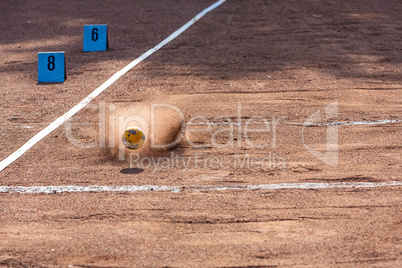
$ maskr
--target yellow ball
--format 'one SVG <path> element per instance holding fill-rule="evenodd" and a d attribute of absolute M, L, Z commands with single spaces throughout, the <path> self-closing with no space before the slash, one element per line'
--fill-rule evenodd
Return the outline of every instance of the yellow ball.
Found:
<path fill-rule="evenodd" d="M 125 146 L 129 149 L 138 149 L 142 147 L 145 142 L 145 136 L 143 132 L 140 128 L 134 127 L 130 127 L 126 129 L 122 135 L 122 141 Z"/>

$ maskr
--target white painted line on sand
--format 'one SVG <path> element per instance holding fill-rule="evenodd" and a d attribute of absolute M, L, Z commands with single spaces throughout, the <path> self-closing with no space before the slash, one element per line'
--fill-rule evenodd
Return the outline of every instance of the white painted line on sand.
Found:
<path fill-rule="evenodd" d="M 69 119 L 89 103 L 122 76 L 145 59 L 176 38 L 205 15 L 225 2 L 227 0 L 219 0 L 219 1 L 205 9 L 180 28 L 173 33 L 153 48 L 149 50 L 117 72 L 105 82 L 79 103 L 38 133 L 16 151 L 5 159 L 0 162 L 0 172 L 17 159 L 41 140 Z"/>
<path fill-rule="evenodd" d="M 305 126 L 323 126 L 344 125 L 348 125 L 346 126 L 355 125 L 372 125 L 383 124 L 402 123 L 402 119 L 393 119 L 395 120 L 387 119 L 382 120 L 372 121 L 345 121 L 341 122 L 321 123 L 309 123 Z M 237 126 L 246 124 L 243 122 L 222 122 L 210 121 L 208 122 L 189 122 L 185 124 L 190 125 L 233 125 Z M 30 123 L 31 127 L 24 123 L 15 123 L 12 125 L 17 125 L 23 128 L 27 128 L 28 129 L 33 128 L 32 126 L 41 125 L 46 125 L 52 122 L 36 122 L 34 123 Z M 97 122 L 71 122 L 68 124 L 75 125 L 80 125 L 97 126 Z M 254 125 L 267 124 L 266 122 L 256 121 L 250 121 L 250 125 Z M 303 126 L 305 123 L 287 122 L 283 122 L 284 124 L 293 125 Z"/>
<path fill-rule="evenodd" d="M 73 193 L 94 192 L 123 192 L 127 193 L 159 191 L 169 191 L 173 192 L 190 191 L 214 191 L 237 190 L 243 191 L 264 190 L 300 189 L 320 189 L 343 188 L 372 188 L 383 187 L 402 186 L 402 181 L 389 181 L 387 182 L 347 182 L 325 183 L 286 183 L 276 184 L 254 185 L 234 185 L 228 186 L 220 185 L 198 186 L 168 186 L 146 185 L 111 186 L 98 186 L 94 185 L 88 186 L 32 186 L 28 187 L 20 186 L 0 186 L 0 193 L 42 194 Z"/>
<path fill-rule="evenodd" d="M 302 126 L 328 126 L 343 125 L 347 126 L 360 125 L 377 125 L 382 124 L 401 123 L 402 119 L 398 119 L 392 120 L 384 119 L 386 120 L 368 121 L 345 121 L 341 122 L 321 123 L 300 123 L 288 122 L 284 122 L 284 124 Z M 186 124 L 191 125 L 242 125 L 246 123 L 241 122 L 215 122 L 211 121 L 209 122 L 190 122 Z M 251 124 L 268 124 L 265 122 L 255 121 L 251 121 Z"/>
<path fill-rule="evenodd" d="M 394 120 L 387 120 L 367 121 L 347 121 L 341 122 L 321 123 L 287 123 L 285 124 L 294 125 L 299 125 L 308 127 L 309 126 L 333 126 L 342 125 L 346 126 L 365 125 L 376 125 L 383 124 L 398 123 L 402 122 L 402 119 L 396 119 Z"/>

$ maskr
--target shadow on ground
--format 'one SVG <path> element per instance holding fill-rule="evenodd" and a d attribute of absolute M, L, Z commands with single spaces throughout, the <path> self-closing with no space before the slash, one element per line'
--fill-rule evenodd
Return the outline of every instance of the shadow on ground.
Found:
<path fill-rule="evenodd" d="M 143 172 L 144 170 L 140 168 L 124 168 L 126 169 L 122 169 L 120 172 L 120 173 L 125 174 L 138 174 Z"/>

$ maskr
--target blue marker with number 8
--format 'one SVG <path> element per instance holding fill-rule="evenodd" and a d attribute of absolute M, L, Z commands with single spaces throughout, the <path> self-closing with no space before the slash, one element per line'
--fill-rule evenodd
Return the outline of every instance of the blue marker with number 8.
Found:
<path fill-rule="evenodd" d="M 60 83 L 65 81 L 66 77 L 65 56 L 65 52 L 38 52 L 38 82 L 58 82 Z"/>
<path fill-rule="evenodd" d="M 83 51 L 85 52 L 96 51 L 104 51 L 108 49 L 108 44 L 107 25 L 84 25 L 83 47 Z"/>

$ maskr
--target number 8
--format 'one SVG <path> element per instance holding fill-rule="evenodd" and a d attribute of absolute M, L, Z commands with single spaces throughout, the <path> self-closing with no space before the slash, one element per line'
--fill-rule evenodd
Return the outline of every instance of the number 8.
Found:
<path fill-rule="evenodd" d="M 48 57 L 48 66 L 47 64 L 48 70 L 53 71 L 55 68 L 55 57 L 52 55 Z"/>

